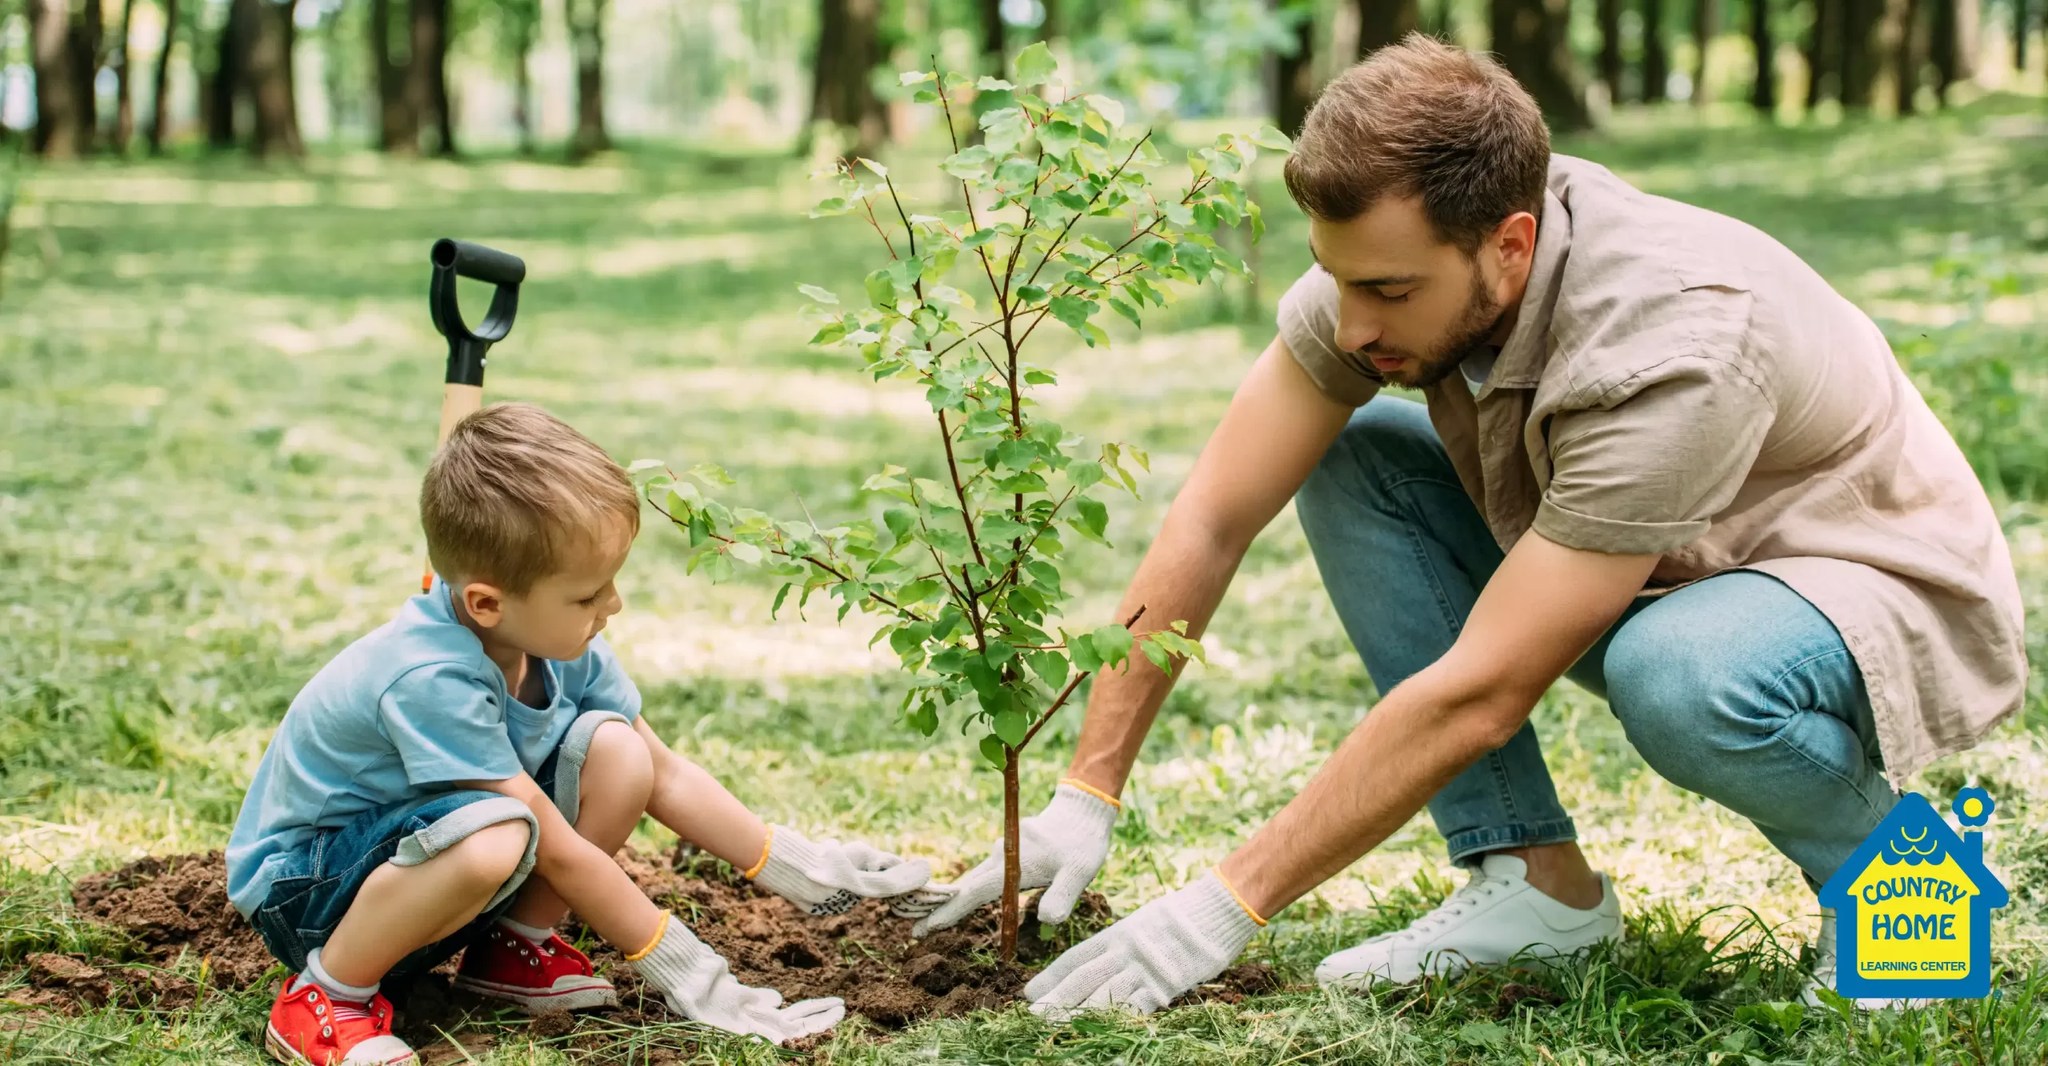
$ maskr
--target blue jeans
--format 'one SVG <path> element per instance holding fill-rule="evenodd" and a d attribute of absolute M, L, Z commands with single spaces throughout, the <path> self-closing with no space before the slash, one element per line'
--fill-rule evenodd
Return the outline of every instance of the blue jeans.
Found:
<path fill-rule="evenodd" d="M 1631 743 L 1657 774 L 1746 817 L 1817 886 L 1831 876 L 1897 801 L 1882 769 L 1870 702 L 1852 655 L 1824 615 L 1778 580 L 1754 571 L 1728 571 L 1658 597 L 1639 597 L 1566 675 L 1607 701 Z M 1421 404 L 1382 395 L 1361 407 L 1296 496 L 1297 512 L 1333 605 L 1380 693 L 1385 693 L 1447 652 L 1503 554 L 1459 480 Z M 1433 797 L 1427 807 L 1456 864 L 1475 864 L 1486 851 L 1575 840 L 1575 826 L 1557 797 L 1533 723 L 1525 723 L 1506 745 L 1481 757 Z"/>
<path fill-rule="evenodd" d="M 290 867 L 274 881 L 264 902 L 250 920 L 272 955 L 298 973 L 305 968 L 307 954 L 327 943 L 370 875 L 386 863 L 405 866 L 421 864 L 487 826 L 524 819 L 530 830 L 526 859 L 471 923 L 451 936 L 414 951 L 394 966 L 386 976 L 402 977 L 425 972 L 454 955 L 511 906 L 535 859 L 538 823 L 522 802 L 492 791 L 450 790 L 430 793 L 364 812 L 340 827 L 320 830 L 293 855 Z M 581 768 L 597 725 L 625 718 L 605 710 L 582 713 L 533 777 L 572 826 L 579 815 Z"/>

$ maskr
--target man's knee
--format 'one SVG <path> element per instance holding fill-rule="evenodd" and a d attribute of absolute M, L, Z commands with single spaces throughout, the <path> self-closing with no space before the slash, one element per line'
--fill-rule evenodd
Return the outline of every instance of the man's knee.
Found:
<path fill-rule="evenodd" d="M 600 795 L 615 798 L 644 808 L 651 794 L 654 776 L 652 756 L 640 734 L 629 724 L 619 721 L 605 721 L 593 732 L 582 773 L 581 788 L 585 797 Z"/>
<path fill-rule="evenodd" d="M 1707 649 L 1645 615 L 1621 629 L 1609 647 L 1604 661 L 1608 702 L 1631 744 L 1656 773 L 1680 787 L 1704 795 L 1713 795 L 1721 756 L 1731 749 L 1727 717 L 1739 701 L 1734 699 L 1734 680 L 1725 663 L 1717 663 Z"/>
<path fill-rule="evenodd" d="M 524 862 L 530 847 L 534 831 L 530 823 L 522 818 L 497 823 L 480 829 L 452 846 L 434 861 L 449 863 L 464 872 L 465 878 L 482 890 L 495 889 L 513 876 Z"/>
<path fill-rule="evenodd" d="M 1425 407 L 1416 402 L 1381 396 L 1358 409 L 1296 493 L 1296 508 L 1305 523 L 1312 523 L 1316 517 L 1357 507 L 1361 500 L 1377 494 L 1408 470 L 1456 479 Z"/>

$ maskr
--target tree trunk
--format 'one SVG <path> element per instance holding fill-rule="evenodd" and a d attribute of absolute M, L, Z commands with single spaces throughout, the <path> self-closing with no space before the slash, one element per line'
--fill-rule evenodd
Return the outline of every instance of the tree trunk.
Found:
<path fill-rule="evenodd" d="M 238 89 L 243 80 L 247 49 L 243 38 L 248 20 L 240 15 L 246 0 L 235 0 L 216 38 L 214 67 L 206 86 L 208 105 L 206 119 L 209 146 L 216 149 L 232 149 L 239 142 Z"/>
<path fill-rule="evenodd" d="M 1490 0 L 1492 50 L 1500 54 L 1506 66 L 1537 101 L 1553 131 L 1565 132 L 1590 128 L 1591 120 L 1584 101 L 1567 38 L 1569 0 Z"/>
<path fill-rule="evenodd" d="M 2017 71 L 2024 72 L 2028 62 L 2029 34 L 2031 23 L 2029 0 L 2012 0 L 2012 32 L 2014 51 L 2014 66 Z"/>
<path fill-rule="evenodd" d="M 1626 100 L 1623 85 L 1624 69 L 1624 58 L 1621 26 L 1623 5 L 1622 0 L 1597 0 L 1596 16 L 1601 36 L 1601 45 L 1598 57 L 1598 73 L 1602 83 L 1606 86 L 1610 103 L 1617 106 Z"/>
<path fill-rule="evenodd" d="M 981 40 L 979 48 L 981 59 L 981 73 L 998 78 L 1006 77 L 1006 28 L 1001 16 L 1001 0 L 979 0 L 978 7 Z"/>
<path fill-rule="evenodd" d="M 236 37 L 248 45 L 241 67 L 243 88 L 252 104 L 255 153 L 262 158 L 303 156 L 303 147 L 296 118 L 290 54 L 294 33 L 292 5 L 260 0 L 234 0 L 229 19 L 243 21 Z"/>
<path fill-rule="evenodd" d="M 77 80 L 76 94 L 83 107 L 78 117 L 81 124 L 80 141 L 89 152 L 97 143 L 99 139 L 96 84 L 97 74 L 107 57 L 101 0 L 85 0 L 77 9 L 74 18 L 80 18 L 81 31 L 75 31 L 72 40 L 75 53 L 73 72 Z"/>
<path fill-rule="evenodd" d="M 1755 69 L 1751 97 L 1751 106 L 1767 118 L 1775 114 L 1777 100 L 1775 73 L 1776 44 L 1771 19 L 1772 13 L 1770 0 L 1750 0 L 1750 32 L 1755 61 Z"/>
<path fill-rule="evenodd" d="M 447 112 L 447 91 L 445 75 L 445 59 L 448 41 L 447 0 L 411 0 L 409 24 L 410 56 L 405 84 L 406 97 L 420 130 L 432 125 L 436 132 L 436 153 L 450 156 L 454 151 L 451 119 Z"/>
<path fill-rule="evenodd" d="M 179 0 L 164 0 L 163 14 L 165 27 L 164 37 L 157 56 L 152 77 L 152 112 L 147 136 L 148 150 L 152 156 L 161 155 L 168 131 L 169 109 L 166 98 L 168 86 L 168 73 L 175 44 L 179 10 Z"/>
<path fill-rule="evenodd" d="M 405 44 L 404 50 L 394 55 L 393 43 L 396 30 L 391 17 L 391 0 L 370 0 L 369 27 L 374 83 L 377 89 L 379 105 L 379 146 L 385 153 L 412 154 L 418 150 L 419 117 L 408 95 L 410 44 L 410 34 L 397 38 Z"/>
<path fill-rule="evenodd" d="M 853 134 L 853 144 L 847 146 L 841 157 L 850 162 L 854 157 L 877 155 L 890 134 L 886 111 L 872 84 L 873 70 L 882 60 L 880 45 L 881 0 L 819 0 L 820 30 L 815 50 L 812 113 L 813 124 L 824 123 Z M 978 139 L 979 126 L 969 136 Z"/>
<path fill-rule="evenodd" d="M 1866 112 L 1872 107 L 1883 53 L 1880 39 L 1886 0 L 1846 0 L 1843 29 L 1841 71 L 1841 101 L 1845 109 Z"/>
<path fill-rule="evenodd" d="M 1696 49 L 1696 54 L 1692 78 L 1691 103 L 1696 107 L 1704 107 L 1709 101 L 1707 86 L 1708 61 L 1711 44 L 1719 26 L 1719 11 L 1715 0 L 1695 0 L 1692 26 Z"/>
<path fill-rule="evenodd" d="M 1290 4 L 1285 0 L 1270 0 L 1276 9 L 1285 10 L 1291 6 L 1292 24 L 1290 31 L 1293 46 L 1291 54 L 1274 52 L 1269 63 L 1270 90 L 1275 124 L 1290 137 L 1298 136 L 1303 122 L 1317 92 L 1314 73 L 1315 22 L 1312 11 Z"/>
<path fill-rule="evenodd" d="M 567 14 L 577 67 L 577 124 L 572 143 L 572 153 L 580 159 L 609 148 L 611 144 L 605 122 L 603 61 L 603 25 L 605 14 L 605 0 L 568 0 Z"/>
<path fill-rule="evenodd" d="M 1815 0 L 1815 19 L 1809 33 L 1805 51 L 1808 79 L 1805 108 L 1810 112 L 1831 96 L 1839 100 L 1841 69 L 1841 24 L 1844 18 L 1846 0 Z"/>
<path fill-rule="evenodd" d="M 515 31 L 514 50 L 514 83 L 515 93 L 513 118 L 519 132 L 520 152 L 524 155 L 532 155 L 536 150 L 534 125 L 532 120 L 531 103 L 532 88 L 530 71 L 531 55 L 535 43 L 536 27 L 531 21 L 522 21 Z"/>
<path fill-rule="evenodd" d="M 1932 9 L 1928 37 L 1928 56 L 1934 68 L 1934 96 L 1937 107 L 1946 107 L 1948 90 L 1960 77 L 1960 51 L 1958 35 L 1958 4 L 1949 0 L 1936 0 L 1931 5 Z"/>
<path fill-rule="evenodd" d="M 1361 59 L 1378 48 L 1397 43 L 1410 33 L 1418 30 L 1420 23 L 1420 6 L 1418 0 L 1356 0 L 1359 23 L 1358 55 Z"/>
<path fill-rule="evenodd" d="M 1926 65 L 1929 49 L 1926 5 L 1920 0 L 1903 0 L 1897 35 L 1893 43 L 1895 111 L 1900 117 L 1915 113 L 1922 72 Z M 1933 0 L 1942 5 L 1946 0 Z"/>
<path fill-rule="evenodd" d="M 1021 887 L 1019 805 L 1019 754 L 1017 749 L 1006 746 L 1005 764 L 1003 770 L 1004 808 L 1004 875 L 999 917 L 1000 957 L 1006 965 L 1015 963 L 1020 920 L 1018 895 Z"/>
<path fill-rule="evenodd" d="M 133 101 L 131 50 L 133 19 L 136 0 L 125 0 L 117 45 L 111 55 L 117 78 L 117 107 L 111 142 L 115 151 L 125 154 L 134 134 L 135 123 Z"/>
<path fill-rule="evenodd" d="M 1648 103 L 1659 103 L 1666 100 L 1670 66 L 1663 25 L 1665 0 L 1643 0 L 1643 74 L 1642 99 Z"/>
<path fill-rule="evenodd" d="M 1037 32 L 1037 39 L 1048 42 L 1064 38 L 1066 33 L 1061 0 L 1041 0 L 1043 16 Z"/>
<path fill-rule="evenodd" d="M 28 8 L 36 91 L 37 117 L 31 144 L 36 152 L 48 159 L 71 159 L 89 150 L 90 142 L 80 140 L 80 129 L 89 123 L 90 107 L 77 96 L 78 78 L 73 68 L 79 57 L 73 39 L 76 28 L 67 0 L 29 0 Z"/>

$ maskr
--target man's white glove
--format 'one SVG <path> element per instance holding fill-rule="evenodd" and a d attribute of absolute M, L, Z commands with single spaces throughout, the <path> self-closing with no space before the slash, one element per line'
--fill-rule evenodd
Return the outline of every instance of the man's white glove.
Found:
<path fill-rule="evenodd" d="M 776 990 L 744 986 L 731 974 L 727 961 L 666 912 L 655 942 L 639 956 L 627 956 L 640 975 L 663 994 L 670 1009 L 687 1018 L 742 1035 L 759 1035 L 777 1044 L 829 1030 L 843 1018 L 846 1007 L 838 997 L 817 998 L 783 1006 L 783 996 Z"/>
<path fill-rule="evenodd" d="M 1119 1007 L 1147 1015 L 1221 973 L 1241 953 L 1261 925 L 1213 870 L 1202 879 L 1144 906 L 1102 932 L 1062 954 L 1025 987 L 1033 1012 L 1057 1022 L 1079 1011 Z"/>
<path fill-rule="evenodd" d="M 1066 921 L 1082 893 L 1105 862 L 1118 805 L 1072 781 L 1061 781 L 1050 803 L 1040 814 L 1020 820 L 1020 890 L 1047 888 L 1038 905 L 1038 919 L 1046 925 Z M 935 902 L 943 903 L 912 927 L 914 937 L 953 926 L 979 908 L 999 898 L 1003 885 L 1003 850 L 999 841 L 993 854 L 950 887 L 951 899 L 945 899 L 940 892 L 928 891 L 899 907 L 898 914 Z"/>
<path fill-rule="evenodd" d="M 790 827 L 771 824 L 761 860 L 744 874 L 762 888 L 793 902 L 815 917 L 846 913 L 862 898 L 897 899 L 922 888 L 930 879 L 930 864 L 923 859 L 909 860 L 858 842 L 812 841 Z M 900 916 L 916 917 L 922 910 Z"/>

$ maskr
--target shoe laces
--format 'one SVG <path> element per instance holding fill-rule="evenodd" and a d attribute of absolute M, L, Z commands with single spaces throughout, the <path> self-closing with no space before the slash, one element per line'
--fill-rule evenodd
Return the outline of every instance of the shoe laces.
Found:
<path fill-rule="evenodd" d="M 1508 884 L 1507 880 L 1489 877 L 1475 870 L 1469 882 L 1436 908 L 1413 923 L 1398 935 L 1417 937 L 1433 933 L 1454 920 L 1467 914 Z"/>
<path fill-rule="evenodd" d="M 331 1018 L 337 1022 L 360 1021 L 376 1021 L 375 1016 L 370 1012 L 368 1004 L 351 1002 L 330 998 L 329 1002 L 332 1009 Z"/>

